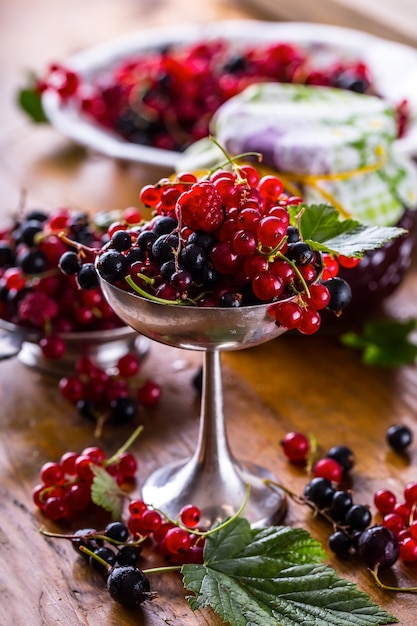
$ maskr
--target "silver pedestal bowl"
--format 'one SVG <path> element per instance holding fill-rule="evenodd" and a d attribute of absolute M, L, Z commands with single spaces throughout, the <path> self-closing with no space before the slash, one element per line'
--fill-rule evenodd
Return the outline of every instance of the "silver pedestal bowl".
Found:
<path fill-rule="evenodd" d="M 141 334 L 163 344 L 181 348 L 204 351 L 203 381 L 199 433 L 196 449 L 191 458 L 164 466 L 149 476 L 142 487 L 142 497 L 147 503 L 164 511 L 175 519 L 184 505 L 193 504 L 199 507 L 202 512 L 202 524 L 207 526 L 234 514 L 244 502 L 248 483 L 250 487 L 250 493 L 244 514 L 251 523 L 260 526 L 278 522 L 285 515 L 286 505 L 285 494 L 279 488 L 273 489 L 265 484 L 265 479 L 277 480 L 269 471 L 251 462 L 241 462 L 234 457 L 229 446 L 225 425 L 220 355 L 222 351 L 237 350 L 261 344 L 279 336 L 286 331 L 277 326 L 269 304 L 235 308 L 210 308 L 162 304 L 123 290 L 101 279 L 102 290 L 110 305 L 121 319 Z"/>

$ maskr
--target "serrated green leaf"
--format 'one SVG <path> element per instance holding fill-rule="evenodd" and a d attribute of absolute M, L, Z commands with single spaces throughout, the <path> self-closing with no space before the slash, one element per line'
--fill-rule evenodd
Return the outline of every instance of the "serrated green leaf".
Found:
<path fill-rule="evenodd" d="M 359 257 L 366 251 L 381 247 L 387 242 L 406 233 L 405 229 L 394 227 L 364 225 L 353 219 L 342 219 L 337 210 L 330 205 L 321 204 L 304 206 L 298 223 L 303 239 L 315 250 L 328 253 Z M 292 225 L 297 222 L 297 216 L 300 211 L 300 207 L 290 207 L 290 217 Z"/>
<path fill-rule="evenodd" d="M 31 119 L 34 123 L 43 123 L 48 121 L 43 109 L 41 97 L 40 93 L 34 88 L 23 88 L 18 93 L 18 103 L 20 107 Z"/>
<path fill-rule="evenodd" d="M 305 530 L 286 527 L 270 527 L 266 529 L 251 529 L 248 520 L 239 518 L 206 539 L 203 565 L 191 564 L 182 567 L 184 587 L 196 595 L 187 598 L 192 610 L 210 607 L 227 623 L 233 626 L 370 626 L 397 622 L 396 618 L 380 608 L 354 584 L 339 577 L 334 570 L 319 562 L 325 555 L 319 543 Z"/>
<path fill-rule="evenodd" d="M 348 347 L 362 351 L 362 359 L 365 364 L 375 366 L 391 368 L 398 367 L 414 363 L 417 358 L 417 345 L 411 341 L 410 334 L 417 328 L 417 320 L 412 319 L 407 321 L 401 321 L 389 319 L 371 321 L 364 325 L 362 333 L 349 332 L 341 336 L 342 343 Z"/>
<path fill-rule="evenodd" d="M 94 476 L 93 482 L 91 488 L 91 498 L 94 503 L 112 513 L 112 517 L 117 520 L 121 518 L 122 508 L 122 504 L 124 495 L 114 478 L 107 472 L 105 468 L 93 464 L 90 466 Z"/>

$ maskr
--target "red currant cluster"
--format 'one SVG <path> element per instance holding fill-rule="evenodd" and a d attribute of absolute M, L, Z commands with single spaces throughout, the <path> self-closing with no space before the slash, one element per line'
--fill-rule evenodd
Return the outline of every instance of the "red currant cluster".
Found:
<path fill-rule="evenodd" d="M 378 511 L 382 516 L 381 524 L 392 532 L 396 536 L 399 543 L 400 552 L 399 555 L 402 560 L 411 563 L 417 563 L 417 482 L 410 482 L 405 487 L 403 491 L 403 501 L 397 501 L 396 495 L 391 491 L 387 489 L 380 489 L 374 495 L 374 503 Z"/>
<path fill-rule="evenodd" d="M 110 128 L 131 142 L 172 150 L 182 150 L 188 145 L 208 134 L 210 118 L 219 106 L 251 84 L 262 82 L 280 82 L 330 86 L 366 93 L 372 81 L 368 69 L 362 62 L 353 62 L 341 59 L 319 67 L 310 52 L 293 44 L 277 42 L 242 46 L 237 51 L 235 43 L 219 39 L 154 50 L 118 62 L 111 70 L 107 67 L 88 82 L 83 83 L 73 72 L 55 64 L 50 67 L 46 79 L 39 82 L 38 90 L 53 89 L 66 101 L 70 96 L 83 113 L 105 128 Z"/>
<path fill-rule="evenodd" d="M 178 520 L 168 520 L 162 513 L 147 505 L 141 500 L 137 499 L 131 501 L 129 505 L 129 517 L 127 524 L 129 531 L 134 538 L 146 538 L 156 552 L 167 561 L 173 564 L 194 563 L 203 563 L 204 538 L 198 530 L 201 515 L 199 508 L 191 504 L 186 506 L 180 511 Z"/>
<path fill-rule="evenodd" d="M 351 290 L 346 281 L 337 277 L 321 282 L 323 267 L 322 255 L 302 240 L 298 227 L 290 224 L 289 207 L 296 207 L 302 203 L 301 198 L 287 195 L 280 179 L 273 175 L 262 175 L 253 165 L 233 165 L 232 170 L 219 169 L 200 180 L 191 172 L 179 173 L 174 180 L 162 179 L 157 184 L 144 186 L 140 194 L 141 201 L 155 213 L 152 219 L 133 226 L 119 221 L 108 228 L 108 242 L 99 250 L 95 268 L 92 263 L 83 264 L 80 254 L 86 247 L 73 242 L 79 252 L 68 252 L 61 258 L 60 267 L 63 272 L 77 275 L 78 284 L 87 289 L 96 286 L 95 269 L 103 279 L 120 287 L 161 302 L 192 305 L 202 307 L 236 307 L 273 302 L 271 310 L 280 326 L 307 334 L 315 333 L 321 325 L 320 310 L 326 308 L 338 313 L 351 301 Z"/>
<path fill-rule="evenodd" d="M 141 368 L 141 361 L 138 355 L 130 352 L 120 357 L 112 370 L 107 371 L 99 367 L 88 357 L 80 357 L 75 364 L 75 374 L 60 379 L 59 388 L 62 396 L 77 407 L 80 415 L 96 423 L 96 435 L 100 434 L 103 425 L 107 420 L 114 424 L 125 424 L 130 422 L 137 416 L 139 404 L 146 407 L 152 407 L 158 403 L 162 393 L 160 385 L 149 378 L 140 379 L 138 375 Z"/>
<path fill-rule="evenodd" d="M 33 490 L 32 496 L 35 504 L 48 519 L 55 520 L 65 520 L 75 517 L 84 512 L 92 505 L 91 488 L 94 476 L 92 466 L 101 466 L 121 485 L 130 481 L 134 478 L 137 468 L 136 458 L 129 452 L 123 452 L 115 459 L 106 459 L 106 455 L 102 449 L 96 446 L 92 446 L 85 449 L 80 453 L 70 451 L 63 454 L 58 462 L 47 462 L 41 467 L 40 474 L 41 482 Z"/>
<path fill-rule="evenodd" d="M 107 303 L 98 287 L 87 291 L 81 291 L 75 277 L 61 274 L 58 267 L 59 259 L 71 248 L 57 235 L 63 231 L 73 240 L 89 246 L 102 246 L 106 239 L 107 234 L 84 213 L 72 213 L 65 207 L 49 214 L 39 210 L 28 211 L 10 227 L 0 231 L 0 318 L 26 329 L 39 331 L 43 336 L 39 344 L 46 358 L 59 358 L 63 356 L 66 347 L 60 333 L 107 330 L 123 325 Z M 141 220 L 140 215 L 136 211 L 136 217 L 131 211 L 124 216 L 124 220 Z"/>

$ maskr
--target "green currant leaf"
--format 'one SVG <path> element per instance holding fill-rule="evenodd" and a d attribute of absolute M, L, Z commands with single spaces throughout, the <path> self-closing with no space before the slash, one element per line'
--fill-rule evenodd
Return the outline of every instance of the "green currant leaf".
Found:
<path fill-rule="evenodd" d="M 300 206 L 290 207 L 290 217 L 292 225 L 298 225 L 303 238 L 314 250 L 347 256 L 361 257 L 365 251 L 379 248 L 389 241 L 406 233 L 405 229 L 394 227 L 364 225 L 353 219 L 341 219 L 339 212 L 330 205 L 319 204 L 321 205 L 302 205 L 301 215 Z"/>
<path fill-rule="evenodd" d="M 362 351 L 362 359 L 365 364 L 369 365 L 389 368 L 393 368 L 415 363 L 417 356 L 417 345 L 411 341 L 410 336 L 417 326 L 417 320 L 412 319 L 407 321 L 401 321 L 389 319 L 371 321 L 364 325 L 362 333 L 350 332 L 346 333 L 341 336 L 341 341 L 345 346 Z"/>
<path fill-rule="evenodd" d="M 114 478 L 107 472 L 105 468 L 91 464 L 91 470 L 93 471 L 94 477 L 91 489 L 91 498 L 94 503 L 112 513 L 112 517 L 117 520 L 121 518 L 123 498 L 125 494 L 119 487 Z"/>
<path fill-rule="evenodd" d="M 196 595 L 186 598 L 193 610 L 210 607 L 228 624 L 236 626 L 370 626 L 397 622 L 396 618 L 380 608 L 352 582 L 340 578 L 334 570 L 321 563 L 325 555 L 319 543 L 305 530 L 286 527 L 270 527 L 266 529 L 252 529 L 246 519 L 238 518 L 217 532 L 207 537 L 204 552 L 204 565 L 188 564 L 181 568 L 185 588 Z"/>
<path fill-rule="evenodd" d="M 48 121 L 43 109 L 40 93 L 34 88 L 29 87 L 21 89 L 18 93 L 18 103 L 20 107 L 31 119 L 34 123 L 43 123 Z"/>

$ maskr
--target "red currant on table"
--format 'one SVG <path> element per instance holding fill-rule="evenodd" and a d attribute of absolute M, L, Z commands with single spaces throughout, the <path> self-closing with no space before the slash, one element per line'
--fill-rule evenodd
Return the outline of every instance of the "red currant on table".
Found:
<path fill-rule="evenodd" d="M 329 458 L 325 458 L 318 460 L 313 469 L 313 475 L 321 477 L 326 478 L 332 482 L 336 483 L 340 483 L 343 473 L 343 468 L 336 460 Z"/>
<path fill-rule="evenodd" d="M 94 476 L 93 467 L 99 467 L 106 471 L 116 479 L 119 485 L 123 485 L 129 482 L 134 478 L 137 468 L 137 462 L 134 456 L 128 451 L 122 449 L 108 460 L 105 453 L 99 446 L 90 446 L 83 449 L 80 453 L 69 451 L 63 454 L 58 462 L 45 462 L 41 468 L 40 473 L 41 482 L 33 489 L 32 496 L 33 502 L 42 512 L 45 516 L 56 521 L 69 519 L 86 511 L 92 502 L 91 495 L 91 488 Z M 140 434 L 140 426 L 135 433 Z"/>
<path fill-rule="evenodd" d="M 290 461 L 297 463 L 305 462 L 310 452 L 310 441 L 304 434 L 296 432 L 291 432 L 286 434 L 280 442 L 284 453 Z"/>
<path fill-rule="evenodd" d="M 384 514 L 387 514 L 392 512 L 396 503 L 396 496 L 390 491 L 385 489 L 381 489 L 376 491 L 374 495 L 374 503 L 378 511 Z"/>

